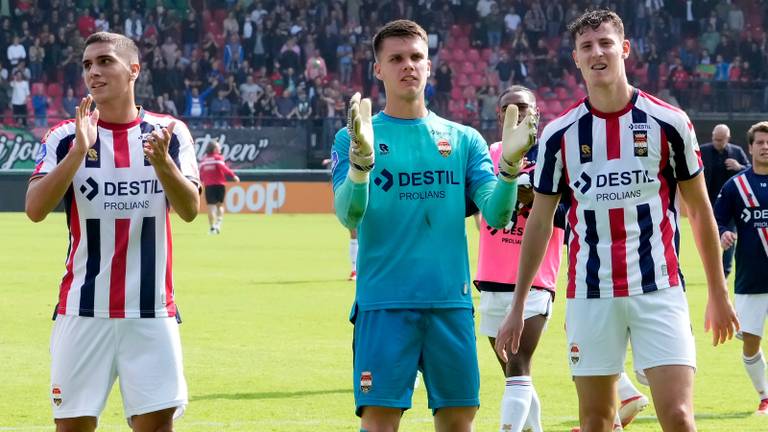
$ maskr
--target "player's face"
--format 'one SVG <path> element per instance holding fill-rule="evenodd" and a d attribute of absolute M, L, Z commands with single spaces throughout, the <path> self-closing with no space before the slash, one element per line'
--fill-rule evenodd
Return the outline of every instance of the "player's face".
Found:
<path fill-rule="evenodd" d="M 132 94 L 133 88 L 132 84 L 138 75 L 140 66 L 136 63 L 130 64 L 117 50 L 112 43 L 94 43 L 86 47 L 82 57 L 83 77 L 86 85 L 96 104 L 112 101 Z"/>
<path fill-rule="evenodd" d="M 755 132 L 753 142 L 749 146 L 749 151 L 752 157 L 753 165 L 764 168 L 768 167 L 768 132 Z"/>
<path fill-rule="evenodd" d="M 387 96 L 399 98 L 411 101 L 423 98 L 425 86 L 431 70 L 431 63 L 428 57 L 428 50 L 426 42 L 418 37 L 403 38 L 397 37 L 391 37 L 383 40 L 374 69 L 376 77 L 383 81 Z"/>
<path fill-rule="evenodd" d="M 588 87 L 601 86 L 609 86 L 626 80 L 624 61 L 628 56 L 630 51 L 630 42 L 621 36 L 614 25 L 606 22 L 601 24 L 596 30 L 587 27 L 583 33 L 577 36 L 575 42 L 575 48 L 572 53 L 573 58 L 577 67 L 581 72 Z"/>
<path fill-rule="evenodd" d="M 497 114 L 497 119 L 499 127 L 499 131 L 503 129 L 504 118 L 506 110 L 509 105 L 516 105 L 518 108 L 518 124 L 520 124 L 528 113 L 535 113 L 537 110 L 536 101 L 532 94 L 522 91 L 518 91 L 514 92 L 508 92 L 499 100 L 499 108 Z"/>

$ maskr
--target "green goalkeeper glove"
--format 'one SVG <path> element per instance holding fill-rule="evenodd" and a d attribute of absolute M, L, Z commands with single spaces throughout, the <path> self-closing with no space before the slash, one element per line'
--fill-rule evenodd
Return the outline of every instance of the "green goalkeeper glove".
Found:
<path fill-rule="evenodd" d="M 513 181 L 521 170 L 523 166 L 522 162 L 524 156 L 536 142 L 537 127 L 539 118 L 538 112 L 530 113 L 518 124 L 518 106 L 510 104 L 506 109 L 502 135 L 502 156 L 499 161 L 499 172 L 502 180 L 509 182 Z"/>
<path fill-rule="evenodd" d="M 350 168 L 349 175 L 352 180 L 358 183 L 363 183 L 368 181 L 369 173 L 374 168 L 373 135 L 373 129 L 371 121 L 371 102 L 369 98 L 365 98 L 361 100 L 361 94 L 358 92 L 351 97 L 349 110 L 347 127 L 350 139 L 350 147 L 349 152 Z"/>

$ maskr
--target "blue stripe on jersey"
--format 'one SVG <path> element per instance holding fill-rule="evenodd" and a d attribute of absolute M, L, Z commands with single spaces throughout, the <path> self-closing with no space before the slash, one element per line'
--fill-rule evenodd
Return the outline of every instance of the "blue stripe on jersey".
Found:
<path fill-rule="evenodd" d="M 593 158 L 593 141 L 592 136 L 593 116 L 591 113 L 587 113 L 578 120 L 579 152 L 581 164 L 592 162 Z"/>
<path fill-rule="evenodd" d="M 140 129 L 143 136 L 144 135 L 149 134 L 154 131 L 155 127 L 155 126 L 147 122 L 143 121 L 140 125 Z M 145 156 L 144 161 L 144 166 L 149 166 L 151 165 L 148 159 Z M 143 141 L 142 144 L 144 144 Z"/>
<path fill-rule="evenodd" d="M 643 111 L 637 108 L 638 107 L 633 107 L 631 111 L 632 117 L 632 123 L 635 124 L 642 124 L 647 123 L 647 114 Z"/>
<path fill-rule="evenodd" d="M 83 284 L 80 289 L 80 298 L 79 315 L 83 316 L 94 317 L 95 278 L 99 274 L 100 258 L 100 219 L 86 219 L 87 256 L 85 277 Z"/>
<path fill-rule="evenodd" d="M 589 249 L 588 254 L 588 258 L 586 266 L 586 272 L 587 298 L 600 298 L 599 277 L 600 259 L 597 250 L 598 236 L 596 228 L 596 218 L 594 210 L 584 210 L 584 219 L 586 228 L 585 243 Z"/>
<path fill-rule="evenodd" d="M 180 143 L 176 135 L 172 134 L 169 146 L 169 154 L 177 167 L 181 168 L 180 160 L 179 157 Z"/>
<path fill-rule="evenodd" d="M 561 149 L 561 144 L 562 138 L 566 131 L 572 124 L 572 123 L 552 135 L 547 141 L 544 146 L 544 163 L 542 168 L 542 172 L 547 173 L 554 173 L 555 171 L 554 167 L 556 163 L 556 155 Z M 565 176 L 561 176 L 560 184 L 556 190 L 552 185 L 553 177 L 548 175 L 542 175 L 539 180 L 539 183 L 537 191 L 548 194 L 557 193 L 563 193 L 565 182 Z"/>
<path fill-rule="evenodd" d="M 652 254 L 652 248 L 650 240 L 653 233 L 653 221 L 651 216 L 650 205 L 646 203 L 636 206 L 638 225 L 640 232 L 638 254 L 642 280 L 642 286 L 643 292 L 650 292 L 658 289 L 655 280 L 655 267 Z"/>
<path fill-rule="evenodd" d="M 652 117 L 658 122 L 665 134 L 669 143 L 673 154 L 672 157 L 675 163 L 675 178 L 681 180 L 686 180 L 692 178 L 686 159 L 685 150 L 685 142 L 675 127 L 655 117 Z M 672 194 L 670 194 L 670 201 L 675 202 L 672 198 Z M 675 190 L 670 185 L 670 191 Z"/>
<path fill-rule="evenodd" d="M 97 135 L 97 139 L 95 143 L 92 147 L 96 155 L 95 159 L 91 158 L 88 154 L 85 159 L 85 168 L 100 168 L 101 154 L 100 143 L 100 139 Z"/>
<path fill-rule="evenodd" d="M 142 222 L 141 235 L 140 258 L 140 318 L 155 318 L 155 290 L 156 252 L 155 248 L 156 228 L 156 217 L 144 217 Z"/>
<path fill-rule="evenodd" d="M 75 135 L 73 134 L 67 136 L 60 140 L 57 146 L 56 150 L 57 160 L 57 164 L 59 164 L 69 152 L 70 145 L 75 137 Z"/>

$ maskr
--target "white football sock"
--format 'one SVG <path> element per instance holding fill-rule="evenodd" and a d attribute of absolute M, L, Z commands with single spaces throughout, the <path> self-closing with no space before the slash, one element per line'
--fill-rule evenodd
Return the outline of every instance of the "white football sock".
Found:
<path fill-rule="evenodd" d="M 761 399 L 768 398 L 768 383 L 766 379 L 766 363 L 761 350 L 752 357 L 743 356 L 744 365 L 748 375 L 755 389 L 758 393 Z"/>
<path fill-rule="evenodd" d="M 527 417 L 524 426 L 531 429 L 534 432 L 544 432 L 541 424 L 541 409 L 540 400 L 534 386 L 533 386 L 531 382 L 531 402 Z"/>
<path fill-rule="evenodd" d="M 501 404 L 501 424 L 500 431 L 506 432 L 507 431 L 517 432 L 521 431 L 528 415 L 531 404 L 532 394 L 532 384 L 530 376 L 514 376 L 506 378 L 506 384 L 504 393 Z"/>
<path fill-rule="evenodd" d="M 618 394 L 620 402 L 628 399 L 635 396 L 639 396 L 643 394 L 633 385 L 626 373 L 622 372 L 619 376 L 618 383 Z"/>
<path fill-rule="evenodd" d="M 356 271 L 356 265 L 358 250 L 358 240 L 356 239 L 350 239 L 349 246 L 349 252 L 350 260 L 353 272 L 354 271 Z"/>

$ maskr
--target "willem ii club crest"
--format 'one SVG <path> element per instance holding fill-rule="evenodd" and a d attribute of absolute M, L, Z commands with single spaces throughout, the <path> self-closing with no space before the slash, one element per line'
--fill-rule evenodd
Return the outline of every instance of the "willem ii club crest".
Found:
<path fill-rule="evenodd" d="M 365 371 L 361 373 L 360 386 L 360 388 L 363 393 L 367 393 L 371 390 L 372 384 L 372 373 L 369 371 Z"/>
<path fill-rule="evenodd" d="M 450 143 L 447 139 L 443 138 L 441 138 L 436 143 L 438 150 L 443 157 L 447 157 L 451 154 L 452 150 L 452 147 Z"/>
<path fill-rule="evenodd" d="M 62 392 L 61 387 L 57 385 L 53 385 L 52 388 L 51 393 L 52 403 L 56 405 L 57 407 L 62 405 Z"/>

